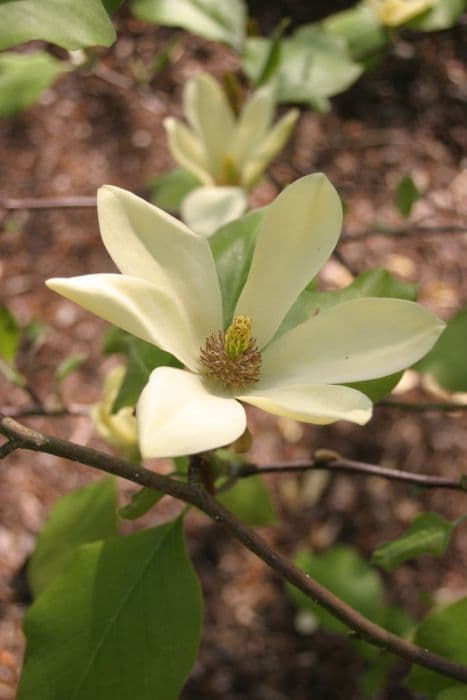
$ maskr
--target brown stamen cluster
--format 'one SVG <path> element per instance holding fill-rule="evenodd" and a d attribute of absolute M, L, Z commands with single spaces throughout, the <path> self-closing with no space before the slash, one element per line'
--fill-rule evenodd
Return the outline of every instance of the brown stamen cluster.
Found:
<path fill-rule="evenodd" d="M 225 346 L 227 332 L 220 331 L 210 335 L 206 340 L 205 347 L 201 348 L 200 357 L 202 363 L 207 369 L 207 376 L 217 380 L 226 386 L 236 389 L 240 389 L 249 384 L 256 383 L 259 378 L 261 363 L 261 356 L 254 338 L 250 339 L 247 347 L 236 358 L 229 355 Z"/>

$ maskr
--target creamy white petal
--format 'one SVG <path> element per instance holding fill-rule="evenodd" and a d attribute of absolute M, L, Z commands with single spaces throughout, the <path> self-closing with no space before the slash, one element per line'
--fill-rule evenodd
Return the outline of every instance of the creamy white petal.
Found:
<path fill-rule="evenodd" d="M 314 317 L 281 336 L 263 352 L 261 374 L 261 382 L 281 384 L 315 382 L 337 384 L 383 377 L 412 365 L 429 351 L 444 328 L 444 323 L 428 310 L 416 303 L 399 299 L 377 298 L 360 298 L 337 305 Z"/>
<path fill-rule="evenodd" d="M 150 378 L 139 399 L 136 412 L 138 425 L 140 449 L 143 457 L 171 457 L 197 453 L 226 445 L 238 438 L 246 429 L 246 416 L 242 405 L 229 395 L 211 389 L 209 384 L 201 377 L 186 371 L 172 368 L 160 367 L 153 371 Z"/>
<path fill-rule="evenodd" d="M 164 125 L 168 140 L 169 149 L 175 161 L 182 167 L 189 171 L 204 184 L 209 185 L 214 184 L 214 180 L 209 172 L 209 167 L 204 149 L 197 136 L 194 135 L 184 124 L 172 117 L 167 117 L 164 121 Z"/>
<path fill-rule="evenodd" d="M 181 206 L 181 216 L 185 223 L 195 232 L 205 237 L 209 237 L 225 224 L 241 216 L 247 208 L 247 198 L 243 189 L 236 187 L 202 187 L 192 190 L 184 199 Z"/>
<path fill-rule="evenodd" d="M 269 164 L 283 148 L 288 140 L 297 120 L 300 115 L 299 110 L 294 109 L 286 113 L 263 139 L 257 141 L 251 150 L 242 171 L 242 185 L 248 189 L 254 186 L 254 185 L 265 171 Z"/>
<path fill-rule="evenodd" d="M 209 169 L 218 184 L 222 184 L 222 175 L 224 167 L 224 158 L 228 144 L 232 142 L 235 124 L 235 117 L 226 97 L 218 82 L 207 73 L 197 75 L 186 83 L 183 95 L 184 110 L 190 123 L 204 145 L 209 164 Z"/>
<path fill-rule="evenodd" d="M 117 187 L 105 186 L 98 191 L 98 212 L 102 238 L 109 253 L 123 274 L 141 278 L 155 285 L 173 299 L 179 308 L 184 309 L 193 335 L 205 338 L 213 332 L 222 327 L 222 301 L 216 267 L 207 241 L 187 228 L 184 224 L 160 209 L 131 193 Z"/>
<path fill-rule="evenodd" d="M 372 405 L 370 400 L 362 393 L 354 389 L 342 386 L 315 384 L 301 384 L 272 387 L 268 389 L 254 388 L 237 395 L 238 399 L 258 407 L 274 415 L 285 416 L 300 421 L 322 425 L 331 423 L 341 419 L 364 425 L 372 416 Z"/>
<path fill-rule="evenodd" d="M 169 294 L 152 284 L 138 278 L 116 274 L 94 274 L 77 277 L 49 279 L 46 283 L 49 288 L 120 328 L 175 355 L 182 363 L 196 371 L 199 366 L 199 349 L 204 340 L 204 336 L 195 334 L 183 311 Z"/>
<path fill-rule="evenodd" d="M 275 92 L 273 84 L 271 83 L 262 87 L 255 91 L 245 105 L 240 116 L 235 131 L 235 135 L 231 147 L 231 153 L 240 171 L 245 162 L 263 139 L 273 120 L 275 104 Z"/>
<path fill-rule="evenodd" d="M 250 316 L 253 322 L 253 333 L 261 349 L 270 340 L 297 296 L 316 274 L 331 253 L 337 242 L 342 220 L 342 207 L 338 194 L 324 174 L 314 174 L 303 177 L 287 187 L 267 209 L 257 236 L 256 245 L 248 278 L 240 296 L 235 313 Z"/>

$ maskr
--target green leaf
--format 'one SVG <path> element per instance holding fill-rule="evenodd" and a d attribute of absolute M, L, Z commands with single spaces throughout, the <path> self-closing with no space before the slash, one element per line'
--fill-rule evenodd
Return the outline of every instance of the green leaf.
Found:
<path fill-rule="evenodd" d="M 467 392 L 467 358 L 466 354 L 467 340 L 467 306 L 451 318 L 442 334 L 430 352 L 420 361 L 415 365 L 415 369 L 433 376 L 441 386 L 449 391 Z"/>
<path fill-rule="evenodd" d="M 181 27 L 189 31 L 211 40 L 225 42 L 237 50 L 241 51 L 244 40 L 246 17 L 246 6 L 243 0 L 230 0 L 226 2 L 220 2 L 216 0 L 132 0 L 131 9 L 137 18 L 158 24 Z"/>
<path fill-rule="evenodd" d="M 20 332 L 18 324 L 15 317 L 7 307 L 0 307 L 0 357 L 4 359 L 9 365 L 13 365 L 16 353 L 18 349 L 20 341 Z"/>
<path fill-rule="evenodd" d="M 415 517 L 405 533 L 400 538 L 379 545 L 373 554 L 372 562 L 389 572 L 393 571 L 403 562 L 424 554 L 431 554 L 439 557 L 444 553 L 449 543 L 451 533 L 458 522 L 451 523 L 436 513 L 423 513 Z"/>
<path fill-rule="evenodd" d="M 251 263 L 257 232 L 265 212 L 265 207 L 248 213 L 239 219 L 225 225 L 208 240 L 215 260 L 220 282 L 223 301 L 225 322 L 226 326 L 230 324 L 238 298 L 246 280 Z"/>
<path fill-rule="evenodd" d="M 124 0 L 102 0 L 105 9 L 109 15 L 111 15 L 123 4 Z"/>
<path fill-rule="evenodd" d="M 436 700 L 466 700 L 467 695 L 465 683 L 461 685 L 455 685 L 445 689 L 440 694 L 436 696 Z"/>
<path fill-rule="evenodd" d="M 383 48 L 388 40 L 387 33 L 379 21 L 373 9 L 362 3 L 347 10 L 332 14 L 320 24 L 326 33 L 344 39 L 353 58 L 360 59 Z"/>
<path fill-rule="evenodd" d="M 149 184 L 151 191 L 151 199 L 152 203 L 164 209 L 171 211 L 178 211 L 184 198 L 194 189 L 200 186 L 200 182 L 194 175 L 187 171 L 181 168 L 175 169 L 166 174 L 151 180 Z"/>
<path fill-rule="evenodd" d="M 10 117 L 32 105 L 36 102 L 42 93 L 56 78 L 59 74 L 65 70 L 65 64 L 42 51 L 29 54 L 5 53 L 0 55 L 0 117 Z M 0 5 L 0 14 L 2 9 Z"/>
<path fill-rule="evenodd" d="M 36 547 L 29 562 L 28 571 L 28 582 L 35 597 L 43 592 L 64 569 L 73 557 L 76 548 L 80 545 L 109 537 L 116 534 L 116 487 L 114 478 L 107 478 L 70 493 L 61 498 L 54 506 L 44 527 L 39 535 Z"/>
<path fill-rule="evenodd" d="M 102 354 L 106 355 L 117 354 L 121 354 L 128 355 L 131 343 L 135 337 L 115 326 L 110 326 L 105 332 L 102 347 Z"/>
<path fill-rule="evenodd" d="M 324 111 L 330 107 L 328 98 L 345 90 L 361 75 L 363 67 L 353 60 L 347 48 L 344 40 L 323 31 L 318 25 L 310 24 L 299 28 L 290 39 L 286 39 L 281 42 L 281 58 L 278 70 L 278 98 L 280 102 L 294 102 L 310 104 L 314 108 Z M 270 40 L 262 38 L 248 39 L 244 64 L 245 71 L 252 81 L 256 83 L 265 64 L 266 57 L 270 51 Z"/>
<path fill-rule="evenodd" d="M 83 362 L 87 359 L 87 356 L 82 354 L 76 354 L 68 357 L 63 360 L 58 367 L 55 372 L 55 380 L 60 383 L 67 377 L 79 368 Z"/>
<path fill-rule="evenodd" d="M 164 493 L 144 487 L 133 494 L 129 503 L 119 508 L 118 513 L 120 517 L 124 519 L 133 520 L 143 516 L 164 496 Z"/>
<path fill-rule="evenodd" d="M 241 520 L 246 524 L 250 526 L 264 526 L 276 522 L 276 513 L 269 492 L 260 476 L 251 477 L 239 479 L 233 488 L 219 495 L 218 499 L 224 506 L 230 510 Z"/>
<path fill-rule="evenodd" d="M 257 87 L 261 86 L 273 78 L 279 67 L 280 63 L 282 39 L 285 31 L 290 23 L 290 19 L 284 18 L 275 29 L 270 39 L 267 53 L 257 79 L 256 84 Z"/>
<path fill-rule="evenodd" d="M 337 546 L 320 555 L 314 553 L 308 549 L 301 550 L 294 558 L 295 563 L 304 571 L 347 603 L 371 620 L 379 623 L 384 613 L 382 604 L 383 586 L 378 572 L 351 547 L 343 546 Z M 332 631 L 344 631 L 348 629 L 344 624 L 297 589 L 288 585 L 288 591 L 293 601 L 298 607 L 309 611 L 318 619 L 321 626 Z"/>
<path fill-rule="evenodd" d="M 423 31 L 436 31 L 452 27 L 460 16 L 467 8 L 467 4 L 466 0 L 437 0 L 429 11 L 422 14 L 409 23 L 410 26 Z"/>
<path fill-rule="evenodd" d="M 149 380 L 151 372 L 157 367 L 162 366 L 181 367 L 179 361 L 172 355 L 142 340 L 135 338 L 130 339 L 128 349 L 128 363 L 126 373 L 117 397 L 113 406 L 113 413 L 124 407 L 135 405 L 144 387 Z"/>
<path fill-rule="evenodd" d="M 0 0 L 0 49 L 5 49 L 18 44 L 35 39 L 41 39 L 71 50 L 91 46 L 110 46 L 116 39 L 115 32 L 105 8 L 100 0 L 39 0 Z"/>
<path fill-rule="evenodd" d="M 422 647 L 458 663 L 467 664 L 467 597 L 466 597 L 444 608 L 434 610 L 420 624 L 415 635 L 415 643 Z M 425 693 L 427 698 L 435 700 L 438 694 L 451 688 L 454 680 L 419 666 L 414 666 L 408 680 L 408 684 L 410 688 L 421 693 Z"/>
<path fill-rule="evenodd" d="M 181 519 L 174 522 L 125 537 L 118 537 L 80 547 L 68 567 L 38 599 L 28 613 L 24 626 L 27 642 L 25 663 L 17 700 L 129 700 L 176 700 L 196 658 L 202 618 L 202 603 L 199 583 L 185 549 Z"/>
<path fill-rule="evenodd" d="M 411 176 L 406 174 L 399 182 L 396 192 L 396 203 L 400 213 L 405 217 L 409 217 L 413 207 L 416 202 L 420 198 L 421 194 Z"/>

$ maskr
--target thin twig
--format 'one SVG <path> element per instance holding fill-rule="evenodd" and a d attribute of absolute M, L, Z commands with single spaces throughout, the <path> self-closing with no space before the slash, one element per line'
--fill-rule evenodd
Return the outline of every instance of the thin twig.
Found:
<path fill-rule="evenodd" d="M 467 667 L 442 657 L 400 638 L 364 617 L 337 597 L 274 550 L 254 531 L 248 528 L 201 487 L 195 487 L 103 453 L 99 451 L 34 431 L 8 417 L 0 417 L 0 432 L 11 440 L 16 440 L 20 448 L 50 454 L 82 463 L 172 496 L 197 507 L 215 521 L 223 525 L 230 534 L 290 583 L 300 589 L 303 593 L 322 606 L 367 641 L 406 659 L 454 679 L 467 683 Z"/>
<path fill-rule="evenodd" d="M 388 408 L 392 408 L 400 410 L 416 412 L 428 412 L 432 411 L 453 412 L 460 412 L 467 411 L 467 403 L 460 404 L 453 402 L 427 402 L 423 403 L 395 401 L 391 400 L 384 400 L 379 402 L 378 407 Z"/>
<path fill-rule="evenodd" d="M 352 473 L 379 477 L 391 480 L 404 482 L 427 488 L 440 488 L 467 491 L 467 474 L 463 475 L 458 479 L 414 473 L 389 468 L 378 465 L 337 457 L 336 459 L 316 459 L 308 461 L 287 462 L 260 466 L 249 464 L 240 467 L 236 475 L 242 478 L 262 474 L 293 473 L 300 473 L 318 470 L 323 470 Z"/>
<path fill-rule="evenodd" d="M 0 198 L 0 209 L 13 210 L 51 209 L 72 208 L 83 208 L 96 207 L 96 196 L 67 196 L 65 197 L 42 197 L 38 198 L 34 197 L 26 198 L 12 198 L 6 197 Z"/>
<path fill-rule="evenodd" d="M 14 418 L 39 417 L 55 418 L 81 416 L 89 416 L 89 406 L 78 406 L 58 407 L 52 408 L 41 406 L 32 405 L 21 409 L 10 409 L 6 407 L 2 407 L 3 412 Z"/>
<path fill-rule="evenodd" d="M 17 449 L 18 445 L 17 441 L 13 439 L 11 439 L 7 441 L 7 442 L 0 446 L 0 459 L 4 458 L 10 454 L 15 450 Z"/>

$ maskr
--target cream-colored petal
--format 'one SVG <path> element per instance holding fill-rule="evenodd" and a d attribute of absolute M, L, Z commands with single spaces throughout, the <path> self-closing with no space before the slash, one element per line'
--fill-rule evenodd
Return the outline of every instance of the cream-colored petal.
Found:
<path fill-rule="evenodd" d="M 167 292 L 141 279 L 117 274 L 95 274 L 77 277 L 49 279 L 46 283 L 49 288 L 120 328 L 175 355 L 181 362 L 195 371 L 199 368 L 199 349 L 205 338 L 202 334 L 196 335 L 183 312 Z"/>
<path fill-rule="evenodd" d="M 168 140 L 169 149 L 174 160 L 182 167 L 190 172 L 204 184 L 209 185 L 214 184 L 213 178 L 209 172 L 209 166 L 204 149 L 197 136 L 192 133 L 184 124 L 172 117 L 167 117 L 164 121 L 164 125 Z"/>
<path fill-rule="evenodd" d="M 191 125 L 204 145 L 209 165 L 209 171 L 219 185 L 223 182 L 224 160 L 226 152 L 233 138 L 235 123 L 235 118 L 224 92 L 216 80 L 206 73 L 200 73 L 186 83 L 183 95 L 184 110 Z"/>
<path fill-rule="evenodd" d="M 263 139 L 273 120 L 275 104 L 275 90 L 273 84 L 269 83 L 255 91 L 245 105 L 241 113 L 236 127 L 233 141 L 231 145 L 231 152 L 239 170 L 241 170 L 245 162 Z"/>
<path fill-rule="evenodd" d="M 236 308 L 235 315 L 249 315 L 253 322 L 253 332 L 259 348 L 263 348 L 273 336 L 290 307 L 298 295 L 316 274 L 330 255 L 338 240 L 342 219 L 342 207 L 338 194 L 324 174 L 314 174 L 303 177 L 287 187 L 268 208 L 259 229 L 250 271 Z"/>
<path fill-rule="evenodd" d="M 303 323 L 278 338 L 263 352 L 261 374 L 261 382 L 266 385 L 278 383 L 282 384 L 315 382 L 337 384 L 372 379 L 388 375 L 410 366 L 429 351 L 444 328 L 444 323 L 428 310 L 416 303 L 398 299 L 376 298 L 360 298 L 337 305 Z"/>
<path fill-rule="evenodd" d="M 271 162 L 283 148 L 287 142 L 298 118 L 300 114 L 299 110 L 295 109 L 287 112 L 265 136 L 262 140 L 258 140 L 248 155 L 242 170 L 241 184 L 248 189 L 254 186 Z"/>
<path fill-rule="evenodd" d="M 207 241 L 191 231 L 182 223 L 162 210 L 131 193 L 117 187 L 105 186 L 98 191 L 98 212 L 102 238 L 109 253 L 122 273 L 140 278 L 154 284 L 166 293 L 186 315 L 193 336 L 205 338 L 213 332 L 222 327 L 222 301 L 216 267 Z"/>
<path fill-rule="evenodd" d="M 301 384 L 272 387 L 268 389 L 254 388 L 250 391 L 246 390 L 237 396 L 239 400 L 249 403 L 275 415 L 284 416 L 300 421 L 322 425 L 331 423 L 341 419 L 364 425 L 372 416 L 372 403 L 362 392 L 343 386 L 316 384 Z"/>
<path fill-rule="evenodd" d="M 172 368 L 160 367 L 153 371 L 150 378 L 139 399 L 136 412 L 138 425 L 140 450 L 144 457 L 171 457 L 197 453 L 223 446 L 237 439 L 246 429 L 246 416 L 242 405 L 229 395 L 217 392 L 201 377 L 186 371 Z"/>
<path fill-rule="evenodd" d="M 236 187 L 203 187 L 192 190 L 184 199 L 181 206 L 181 216 L 185 223 L 195 232 L 205 237 L 211 236 L 222 226 L 242 215 L 247 208 L 247 198 L 243 189 Z"/>

